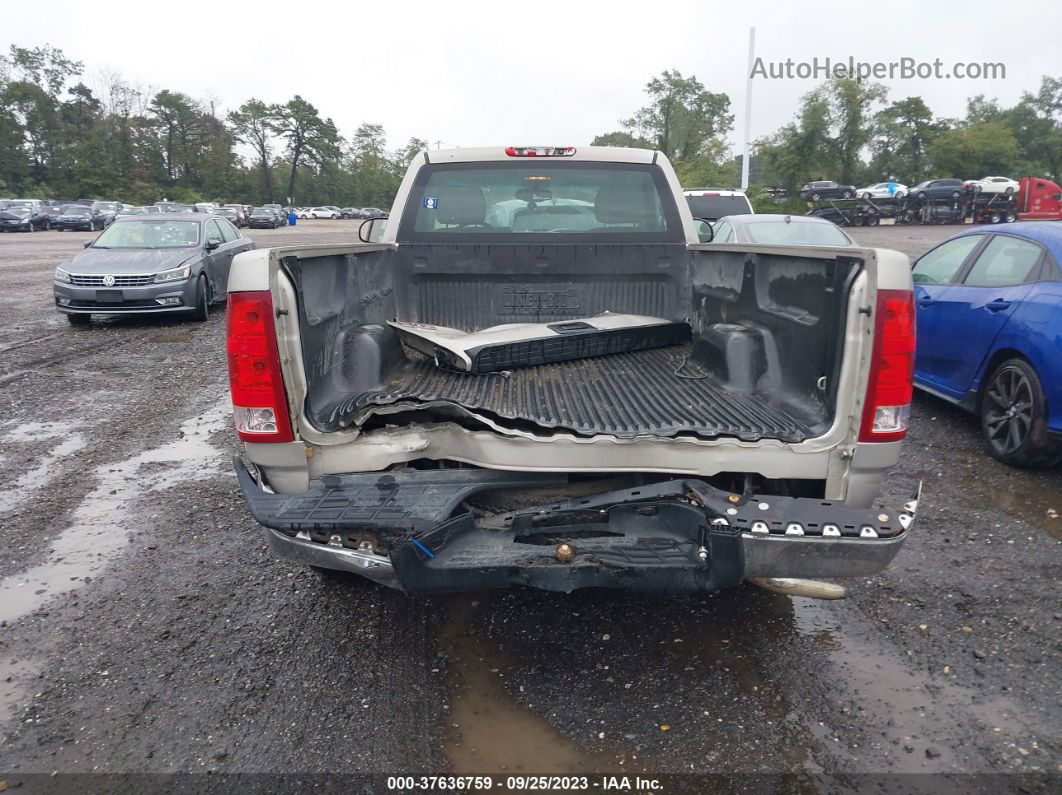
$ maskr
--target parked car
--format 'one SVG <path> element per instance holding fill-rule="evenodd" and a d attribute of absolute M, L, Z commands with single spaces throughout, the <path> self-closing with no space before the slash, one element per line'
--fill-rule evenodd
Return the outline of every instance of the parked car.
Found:
<path fill-rule="evenodd" d="M 52 219 L 41 200 L 33 200 L 17 199 L 7 202 L 6 213 L 19 215 L 18 219 L 8 219 L 5 228 L 12 230 L 18 229 L 22 231 L 47 230 L 52 227 Z"/>
<path fill-rule="evenodd" d="M 856 190 L 856 195 L 861 198 L 868 199 L 902 199 L 907 193 L 908 187 L 904 184 L 895 182 L 891 183 L 887 181 L 873 184 Z M 890 192 L 890 185 L 893 187 Z"/>
<path fill-rule="evenodd" d="M 242 226 L 239 215 L 235 209 L 228 207 L 221 207 L 214 211 L 214 214 L 227 219 L 234 225 L 238 227 Z"/>
<path fill-rule="evenodd" d="M 363 219 L 385 219 L 389 217 L 389 213 L 378 208 L 372 207 L 368 207 L 362 209 Z"/>
<path fill-rule="evenodd" d="M 203 213 L 213 213 L 217 209 L 219 205 L 213 202 L 199 202 L 194 205 L 195 211 Z"/>
<path fill-rule="evenodd" d="M 281 226 L 282 224 L 276 209 L 266 206 L 253 208 L 248 220 L 248 227 L 253 229 L 258 228 L 268 228 L 275 229 Z"/>
<path fill-rule="evenodd" d="M 909 189 L 909 196 L 920 199 L 934 199 L 947 198 L 958 199 L 966 193 L 967 189 L 961 180 L 948 178 L 929 180 L 925 181 Z"/>
<path fill-rule="evenodd" d="M 818 217 L 776 214 L 730 215 L 713 223 L 713 233 L 710 243 L 739 243 L 806 246 L 856 246 L 855 241 L 842 229 L 832 222 Z"/>
<path fill-rule="evenodd" d="M 324 206 L 317 206 L 303 209 L 298 217 L 305 219 L 336 219 L 340 217 L 340 212 Z"/>
<path fill-rule="evenodd" d="M 73 204 L 65 207 L 54 223 L 55 228 L 60 230 L 81 231 L 93 231 L 105 229 L 106 224 L 105 216 L 91 207 L 80 204 Z"/>
<path fill-rule="evenodd" d="M 340 218 L 345 219 L 354 219 L 359 217 L 360 209 L 351 207 L 345 207 L 340 209 Z"/>
<path fill-rule="evenodd" d="M 119 202 L 113 201 L 96 201 L 91 205 L 94 210 L 97 210 L 104 219 L 105 225 L 108 225 L 114 221 L 118 214 L 122 206 Z"/>
<path fill-rule="evenodd" d="M 242 204 L 230 203 L 223 206 L 224 209 L 230 209 L 235 211 L 237 215 L 238 226 L 243 227 L 247 226 L 247 220 L 248 212 Z"/>
<path fill-rule="evenodd" d="M 913 268 L 918 327 L 915 385 L 979 415 L 988 450 L 997 459 L 1015 466 L 1047 466 L 1062 460 L 1062 356 L 1057 339 L 1062 322 L 1062 226 L 1047 222 L 1018 222 L 1001 229 L 980 228 L 962 232 L 918 258 Z"/>
<path fill-rule="evenodd" d="M 154 206 L 141 206 L 123 205 L 118 214 L 119 216 L 138 215 L 143 215 L 156 213 L 160 212 L 159 208 Z"/>
<path fill-rule="evenodd" d="M 684 190 L 684 195 L 694 218 L 701 219 L 705 221 L 714 221 L 725 216 L 741 214 L 749 214 L 754 212 L 750 202 L 744 191 L 731 189 L 696 188 Z"/>
<path fill-rule="evenodd" d="M 24 206 L 15 206 L 0 210 L 0 231 L 9 232 L 33 232 L 36 227 L 33 221 L 33 217 L 29 208 Z"/>
<path fill-rule="evenodd" d="M 199 320 L 207 320 L 212 303 L 225 300 L 230 266 L 234 255 L 254 248 L 254 243 L 226 219 L 206 214 L 165 213 L 146 216 L 122 216 L 73 258 L 56 269 L 53 290 L 57 309 L 74 325 L 88 324 L 93 313 L 187 313 Z"/>
<path fill-rule="evenodd" d="M 897 251 L 769 245 L 755 255 L 697 243 L 692 216 L 671 164 L 661 153 L 634 148 L 500 147 L 441 151 L 412 162 L 393 210 L 397 222 L 363 221 L 358 239 L 384 246 L 302 244 L 238 255 L 233 264 L 227 336 L 235 426 L 245 446 L 235 468 L 242 493 L 275 553 L 303 564 L 355 573 L 409 592 L 462 590 L 519 585 L 566 592 L 590 586 L 673 592 L 703 591 L 735 586 L 746 578 L 865 577 L 886 567 L 908 535 L 917 505 L 882 508 L 876 504 L 884 471 L 898 460 L 910 404 L 914 343 L 914 311 L 909 260 Z M 496 202 L 522 200 L 528 221 L 508 228 L 489 224 Z M 582 205 L 538 205 L 539 200 L 590 202 L 589 214 Z M 791 593 L 808 593 L 808 583 L 788 583 Z"/>
<path fill-rule="evenodd" d="M 856 187 L 849 185 L 842 185 L 834 181 L 820 181 L 807 182 L 799 192 L 800 197 L 809 201 L 819 201 L 823 199 L 851 198 L 855 196 Z"/>
<path fill-rule="evenodd" d="M 48 216 L 52 225 L 54 226 L 54 222 L 62 212 L 63 208 L 71 202 L 56 200 L 42 200 L 42 209 Z"/>
<path fill-rule="evenodd" d="M 1020 185 L 1018 181 L 1010 178 L 998 176 L 990 176 L 977 180 L 968 180 L 964 184 L 967 188 L 984 193 L 988 193 L 1012 195 L 1018 192 Z"/>
<path fill-rule="evenodd" d="M 263 205 L 263 207 L 273 210 L 280 221 L 280 226 L 287 226 L 289 223 L 289 214 L 288 209 L 279 204 L 274 203 Z"/>

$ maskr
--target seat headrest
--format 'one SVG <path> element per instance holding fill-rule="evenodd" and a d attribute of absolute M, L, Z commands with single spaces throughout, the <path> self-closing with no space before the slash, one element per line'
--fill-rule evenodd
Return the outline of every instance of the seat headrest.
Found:
<path fill-rule="evenodd" d="M 615 185 L 605 185 L 598 190 L 594 205 L 594 213 L 598 222 L 604 224 L 636 224 L 651 230 L 658 226 L 658 213 L 649 203 L 645 194 L 629 186 Z"/>
<path fill-rule="evenodd" d="M 442 224 L 451 225 L 469 225 L 485 223 L 486 211 L 486 201 L 482 189 L 477 186 L 452 186 L 440 189 L 436 214 L 437 221 Z"/>

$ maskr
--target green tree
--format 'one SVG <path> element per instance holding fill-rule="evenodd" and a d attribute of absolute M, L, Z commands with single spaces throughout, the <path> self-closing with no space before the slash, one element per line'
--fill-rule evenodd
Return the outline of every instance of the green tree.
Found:
<path fill-rule="evenodd" d="M 339 155 L 340 139 L 336 127 L 330 118 L 322 118 L 315 107 L 297 95 L 285 105 L 274 106 L 273 113 L 276 132 L 285 140 L 290 166 L 287 194 L 288 201 L 294 203 L 297 171 L 300 165 L 308 163 L 320 166 Z"/>
<path fill-rule="evenodd" d="M 207 135 L 203 108 L 196 101 L 181 93 L 162 90 L 152 98 L 149 110 L 154 117 L 161 136 L 167 180 L 172 185 L 182 183 L 191 187 L 198 184 L 198 169 Z"/>
<path fill-rule="evenodd" d="M 705 144 L 711 140 L 725 136 L 732 128 L 733 117 L 728 113 L 730 101 L 726 93 L 710 93 L 694 76 L 686 77 L 676 70 L 665 70 L 660 76 L 652 78 L 645 87 L 650 103 L 620 125 L 633 136 L 649 140 L 670 159 L 682 161 L 691 159 L 700 155 Z"/>
<path fill-rule="evenodd" d="M 228 118 L 233 128 L 236 140 L 249 146 L 254 150 L 261 175 L 261 184 L 268 204 L 274 202 L 270 166 L 272 142 L 277 133 L 275 125 L 275 115 L 268 105 L 253 97 L 241 105 L 239 109 L 229 113 Z"/>
<path fill-rule="evenodd" d="M 1006 113 L 1005 120 L 1019 142 L 1024 170 L 1039 174 L 1045 173 L 1056 181 L 1062 178 L 1062 79 L 1043 76 L 1039 90 L 1035 94 L 1025 91 L 1020 102 Z"/>
<path fill-rule="evenodd" d="M 840 169 L 839 181 L 843 184 L 850 184 L 854 182 L 861 165 L 860 154 L 872 137 L 874 128 L 873 119 L 870 113 L 872 106 L 884 100 L 887 92 L 884 86 L 851 79 L 837 79 L 827 83 L 827 94 L 829 103 L 831 128 L 834 132 L 831 141 Z"/>
<path fill-rule="evenodd" d="M 834 172 L 834 161 L 830 135 L 830 106 L 826 92 L 820 86 L 802 97 L 796 120 L 780 129 L 777 133 L 757 141 L 754 154 L 764 160 L 770 183 L 779 183 L 790 191 L 794 191 L 811 179 L 822 179 Z"/>
<path fill-rule="evenodd" d="M 1019 148 L 1017 140 L 1010 129 L 1000 121 L 983 121 L 943 132 L 928 146 L 927 155 L 935 173 L 940 176 L 960 178 L 978 178 L 988 175 L 1007 174 L 1019 157 Z"/>
<path fill-rule="evenodd" d="M 934 119 L 931 111 L 921 97 L 908 97 L 895 102 L 876 114 L 873 135 L 870 145 L 873 156 L 869 168 L 869 181 L 876 181 L 894 175 L 910 184 L 916 184 L 929 176 L 926 152 L 928 145 L 947 127 L 944 123 Z"/>

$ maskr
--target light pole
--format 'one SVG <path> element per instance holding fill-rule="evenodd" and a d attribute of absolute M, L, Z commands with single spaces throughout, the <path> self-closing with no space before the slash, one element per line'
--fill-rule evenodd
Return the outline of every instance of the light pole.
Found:
<path fill-rule="evenodd" d="M 747 190 L 749 182 L 751 136 L 751 109 L 752 87 L 752 76 L 754 65 L 755 33 L 755 27 L 750 27 L 749 34 L 749 42 L 745 107 L 743 136 L 744 136 L 741 179 L 741 190 Z"/>

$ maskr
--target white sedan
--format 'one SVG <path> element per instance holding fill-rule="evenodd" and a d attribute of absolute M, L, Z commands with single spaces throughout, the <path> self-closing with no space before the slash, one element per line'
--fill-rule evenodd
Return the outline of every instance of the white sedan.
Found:
<path fill-rule="evenodd" d="M 857 189 L 856 196 L 860 198 L 869 199 L 903 198 L 906 194 L 908 189 L 906 185 L 899 183 L 893 183 L 895 187 L 895 192 L 890 194 L 889 187 L 890 182 L 881 182 Z"/>
<path fill-rule="evenodd" d="M 335 210 L 328 207 L 312 207 L 304 208 L 297 216 L 302 219 L 338 219 L 339 213 Z"/>
<path fill-rule="evenodd" d="M 1006 194 L 1011 195 L 1017 192 L 1019 188 L 1019 182 L 1009 178 L 998 176 L 990 176 L 977 180 L 969 180 L 965 184 L 983 193 L 987 193 Z"/>

